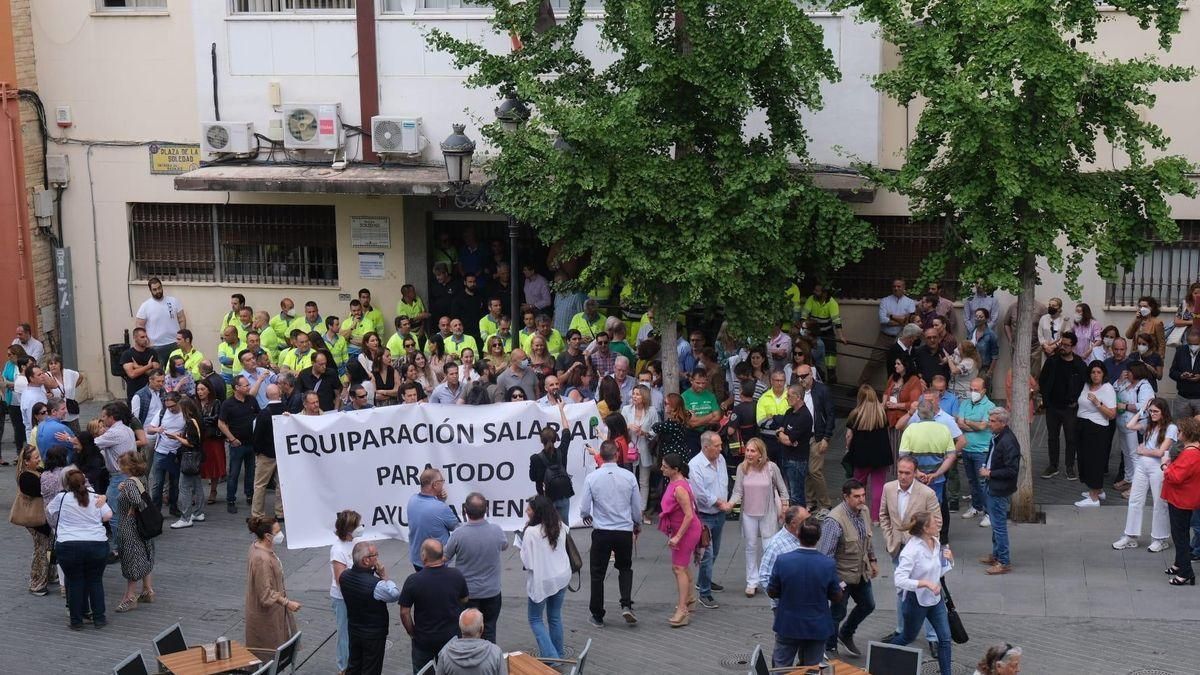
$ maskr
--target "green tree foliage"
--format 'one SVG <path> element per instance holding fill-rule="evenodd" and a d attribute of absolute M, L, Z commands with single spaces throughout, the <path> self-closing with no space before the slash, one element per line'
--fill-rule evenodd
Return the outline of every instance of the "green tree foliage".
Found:
<path fill-rule="evenodd" d="M 1196 192 L 1186 175 L 1191 166 L 1183 158 L 1165 154 L 1169 139 L 1143 113 L 1155 104 L 1154 85 L 1190 79 L 1192 70 L 1160 63 L 1153 55 L 1127 60 L 1105 58 L 1094 45 L 1103 16 L 1092 0 L 847 0 L 844 5 L 858 9 L 860 20 L 878 22 L 884 38 L 899 49 L 901 64 L 878 77 L 876 87 L 903 105 L 921 105 L 921 117 L 899 173 L 872 172 L 882 184 L 909 197 L 914 218 L 947 223 L 945 247 L 925 262 L 924 274 L 936 278 L 949 259 L 959 261 L 964 279 L 979 279 L 1019 295 L 1018 345 L 1028 344 L 1032 333 L 1032 302 L 1040 257 L 1051 270 L 1065 273 L 1068 292 L 1078 298 L 1080 266 L 1086 252 L 1094 252 L 1099 273 L 1109 279 L 1158 239 L 1169 241 L 1179 236 L 1166 197 Z M 1142 29 L 1156 29 L 1161 49 L 1169 49 L 1182 14 L 1177 0 L 1113 0 L 1109 3 L 1137 19 Z M 1013 427 L 1029 460 L 1026 387 L 1014 386 Z M 1026 519 L 1034 515 L 1028 461 L 1024 462 L 1017 512 Z M 1027 381 L 1030 355 L 1018 348 L 1014 364 L 1014 383 Z M 1112 157 L 1099 155 L 1097 146 L 1101 137 L 1115 148 Z"/>
<path fill-rule="evenodd" d="M 698 304 L 721 308 L 741 334 L 764 335 L 769 322 L 788 315 L 784 292 L 798 273 L 819 274 L 859 258 L 875 242 L 872 229 L 799 169 L 808 159 L 802 112 L 821 106 L 820 84 L 839 79 L 831 53 L 822 44 L 822 31 L 790 0 L 607 0 L 599 28 L 603 47 L 613 57 L 610 66 L 596 66 L 579 49 L 583 1 L 574 0 L 565 19 L 541 34 L 533 30 L 539 3 L 481 0 L 496 9 L 491 25 L 497 33 L 520 35 L 524 49 L 497 54 L 436 29 L 428 36 L 432 45 L 451 54 L 457 66 L 470 71 L 469 85 L 513 92 L 533 109 L 533 118 L 520 130 L 506 135 L 496 123 L 484 126 L 481 132 L 498 151 L 486 164 L 495 181 L 489 190 L 495 208 L 531 225 L 544 242 L 563 241 L 562 257 L 587 257 L 582 288 L 609 274 L 633 285 L 664 318 Z M 766 132 L 750 136 L 744 132 L 749 119 L 765 119 Z"/>

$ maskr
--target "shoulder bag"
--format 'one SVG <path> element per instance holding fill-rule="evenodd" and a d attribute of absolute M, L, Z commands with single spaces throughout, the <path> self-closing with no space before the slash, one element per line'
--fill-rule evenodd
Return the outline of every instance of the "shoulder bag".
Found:
<path fill-rule="evenodd" d="M 11 524 L 24 527 L 39 527 L 47 524 L 45 512 L 44 499 L 40 496 L 35 498 L 24 494 L 19 489 L 10 511 L 9 520 Z"/>
<path fill-rule="evenodd" d="M 948 619 L 952 640 L 957 644 L 966 644 L 969 640 L 969 636 L 962 621 L 947 587 L 942 583 L 942 592 L 945 597 Z"/>
<path fill-rule="evenodd" d="M 574 587 L 571 586 L 571 582 L 568 583 L 568 589 L 573 592 L 579 591 L 581 587 L 581 571 L 583 566 L 582 557 L 570 533 L 566 531 L 565 536 L 565 545 L 571 571 L 574 578 Z"/>
<path fill-rule="evenodd" d="M 187 476 L 194 476 L 200 473 L 203 460 L 203 450 L 200 444 L 200 431 L 198 422 L 191 420 L 197 432 L 195 438 L 197 445 L 194 447 L 188 447 L 181 444 L 179 449 L 180 469 L 181 474 Z"/>
<path fill-rule="evenodd" d="M 163 528 L 163 517 L 160 510 L 154 507 L 149 495 L 139 478 L 133 477 L 128 479 L 134 481 L 140 496 L 141 503 L 135 510 L 134 518 L 139 535 L 144 540 L 152 539 L 162 534 Z"/>

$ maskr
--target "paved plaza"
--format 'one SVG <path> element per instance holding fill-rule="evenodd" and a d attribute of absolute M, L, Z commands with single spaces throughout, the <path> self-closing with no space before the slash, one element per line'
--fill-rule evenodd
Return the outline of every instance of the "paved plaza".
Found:
<path fill-rule="evenodd" d="M 947 581 L 972 639 L 954 648 L 955 673 L 969 673 L 989 643 L 1007 641 L 1024 647 L 1023 673 L 1124 675 L 1145 669 L 1176 674 L 1200 673 L 1200 588 L 1171 588 L 1161 571 L 1171 563 L 1171 550 L 1154 555 L 1143 548 L 1117 552 L 1108 545 L 1120 535 L 1126 509 L 1119 498 L 1084 513 L 1062 502 L 1082 489 L 1077 481 L 1036 481 L 1040 503 L 1045 503 L 1045 524 L 1010 526 L 1015 571 L 1005 577 L 987 577 L 974 559 L 990 551 L 990 531 L 952 515 L 951 544 L 959 562 Z M 26 593 L 31 540 L 26 532 L 10 525 L 0 529 L 0 546 L 6 563 L 0 572 L 0 646 L 4 658 L 0 672 L 11 674 L 100 674 L 137 649 L 153 664 L 152 636 L 178 620 L 189 643 L 208 642 L 222 635 L 241 640 L 248 533 L 243 522 L 250 509 L 242 503 L 238 515 L 229 515 L 221 502 L 210 508 L 209 521 L 186 530 L 165 532 L 158 540 L 154 582 L 158 600 L 126 614 L 112 614 L 125 585 L 117 565 L 105 574 L 110 624 L 103 630 L 68 631 L 63 600 L 55 593 L 39 598 Z M 612 624 L 600 630 L 587 625 L 587 578 L 580 593 L 569 593 L 563 613 L 568 651 L 574 652 L 593 639 L 587 672 L 601 674 L 745 673 L 747 656 L 755 644 L 772 645 L 771 613 L 765 596 L 744 597 L 744 559 L 737 522 L 729 522 L 714 577 L 729 589 L 716 595 L 720 609 L 698 608 L 690 626 L 674 630 L 665 623 L 674 603 L 666 539 L 652 527 L 643 532 L 635 556 L 634 600 L 640 623 L 634 627 Z M 335 673 L 334 619 L 328 595 L 330 577 L 327 548 L 280 551 L 289 595 L 304 605 L 297 616 L 302 633 L 299 673 Z M 499 625 L 499 642 L 504 649 L 534 651 L 535 644 L 526 620 L 523 574 L 516 550 L 504 555 L 504 607 Z M 895 619 L 890 563 L 880 554 L 881 574 L 874 584 L 877 609 L 857 635 L 860 647 L 890 631 Z M 395 611 L 385 673 L 410 673 L 408 642 Z M 397 578 L 409 571 L 406 544 L 388 541 L 381 544 L 381 555 Z M 7 510 L 17 489 L 13 480 L 0 480 L 0 508 Z M 611 618 L 617 610 L 616 578 L 611 570 L 605 587 Z M 586 550 L 590 538 L 587 530 L 579 530 L 575 540 Z M 842 475 L 836 469 L 828 482 L 839 483 Z"/>

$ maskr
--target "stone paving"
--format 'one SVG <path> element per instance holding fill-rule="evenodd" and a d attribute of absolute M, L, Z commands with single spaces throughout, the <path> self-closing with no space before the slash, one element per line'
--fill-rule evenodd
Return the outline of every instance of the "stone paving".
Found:
<path fill-rule="evenodd" d="M 1026 649 L 1022 673 L 1088 673 L 1123 675 L 1145 669 L 1176 674 L 1200 673 L 1200 588 L 1169 588 L 1161 571 L 1171 562 L 1171 550 L 1155 555 L 1142 548 L 1117 552 L 1108 546 L 1120 533 L 1126 509 L 1120 499 L 1084 512 L 1056 503 L 1081 490 L 1077 482 L 1058 479 L 1035 484 L 1046 514 L 1045 524 L 1010 526 L 1015 569 L 1008 577 L 987 577 L 973 559 L 990 551 L 990 531 L 954 516 L 951 541 L 959 561 L 948 581 L 972 640 L 954 648 L 955 673 L 969 673 L 988 644 L 1007 640 Z M 7 564 L 0 568 L 0 612 L 9 619 L 0 623 L 0 673 L 16 675 L 48 673 L 101 673 L 135 650 L 153 664 L 152 636 L 178 620 L 189 643 L 210 641 L 221 635 L 241 639 L 246 553 L 251 541 L 243 523 L 248 507 L 231 516 L 218 503 L 207 522 L 187 530 L 166 532 L 159 540 L 154 580 L 158 601 L 122 615 L 112 613 L 125 584 L 116 565 L 105 573 L 110 625 L 102 630 L 68 631 L 63 600 L 55 594 L 39 598 L 26 593 L 30 537 L 18 527 L 0 527 L 0 546 Z M 587 578 L 580 593 L 569 593 L 563 612 L 567 646 L 572 653 L 593 639 L 588 673 L 742 673 L 754 644 L 772 646 L 771 614 L 765 597 L 744 597 L 744 557 L 736 522 L 728 523 L 715 577 L 730 590 L 716 595 L 721 609 L 698 609 L 690 626 L 673 630 L 665 623 L 673 604 L 669 560 L 663 536 L 651 527 L 642 535 L 635 558 L 634 604 L 641 621 L 637 626 L 611 625 L 600 630 L 587 625 Z M 328 597 L 329 573 L 326 548 L 280 552 L 290 596 L 304 604 L 297 618 L 303 632 L 298 672 L 334 673 L 334 620 Z M 504 555 L 504 607 L 499 625 L 499 640 L 503 649 L 533 651 L 535 644 L 525 619 L 522 571 L 515 550 Z M 886 555 L 875 585 L 877 609 L 858 632 L 859 646 L 888 632 L 894 624 L 895 599 Z M 408 642 L 396 611 L 385 673 L 410 673 Z M 383 542 L 380 554 L 398 578 L 409 570 L 405 543 Z M 0 509 L 8 509 L 15 492 L 14 480 L 0 480 Z M 611 612 L 616 610 L 616 579 L 611 572 L 605 584 Z M 576 535 L 581 548 L 586 550 L 590 537 L 585 529 Z M 1043 502 L 1042 493 L 1060 495 Z M 828 482 L 840 483 L 840 470 Z"/>

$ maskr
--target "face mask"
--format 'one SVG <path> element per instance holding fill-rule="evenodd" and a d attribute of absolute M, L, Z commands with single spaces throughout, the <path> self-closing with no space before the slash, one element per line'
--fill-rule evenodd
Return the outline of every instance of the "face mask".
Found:
<path fill-rule="evenodd" d="M 1054 316 L 1058 315 L 1059 309 L 1055 307 L 1049 307 L 1047 311 L 1049 315 Z"/>
<path fill-rule="evenodd" d="M 970 394 L 971 401 L 974 403 L 978 403 L 982 397 L 982 392 L 972 391 Z"/>
<path fill-rule="evenodd" d="M 530 367 L 531 363 L 530 359 L 526 358 L 521 361 L 519 365 L 522 370 L 528 369 Z"/>
<path fill-rule="evenodd" d="M 365 532 L 365 526 L 360 524 L 352 533 L 352 537 L 357 538 L 361 537 Z"/>
<path fill-rule="evenodd" d="M 802 328 L 798 331 L 801 336 L 806 336 L 809 334 L 808 333 L 807 329 Z"/>
<path fill-rule="evenodd" d="M 293 318 L 295 315 L 294 310 L 283 310 L 283 315 L 289 318 Z"/>
<path fill-rule="evenodd" d="M 186 371 L 186 368 L 181 366 L 174 369 L 174 373 L 178 376 L 182 376 Z"/>
<path fill-rule="evenodd" d="M 1137 350 L 1139 354 L 1145 354 L 1149 349 L 1148 345 L 1142 344 L 1137 345 Z"/>
<path fill-rule="evenodd" d="M 1200 345 L 1189 345 L 1189 352 L 1194 355 L 1199 351 L 1200 351 Z"/>
<path fill-rule="evenodd" d="M 1109 337 L 1105 337 L 1104 339 L 1103 337 L 1103 343 L 1105 347 L 1110 347 L 1112 346 L 1114 342 L 1114 338 Z"/>
<path fill-rule="evenodd" d="M 1148 317 L 1150 315 L 1151 311 L 1149 307 L 1140 307 L 1139 312 L 1140 316 L 1144 317 Z"/>
<path fill-rule="evenodd" d="M 274 545 L 278 546 L 283 544 L 285 537 L 284 533 L 281 531 L 274 534 L 272 538 Z"/>
<path fill-rule="evenodd" d="M 1075 322 L 1078 323 L 1082 323 L 1083 321 L 1083 314 L 1080 312 L 1076 312 L 1075 315 Z"/>

